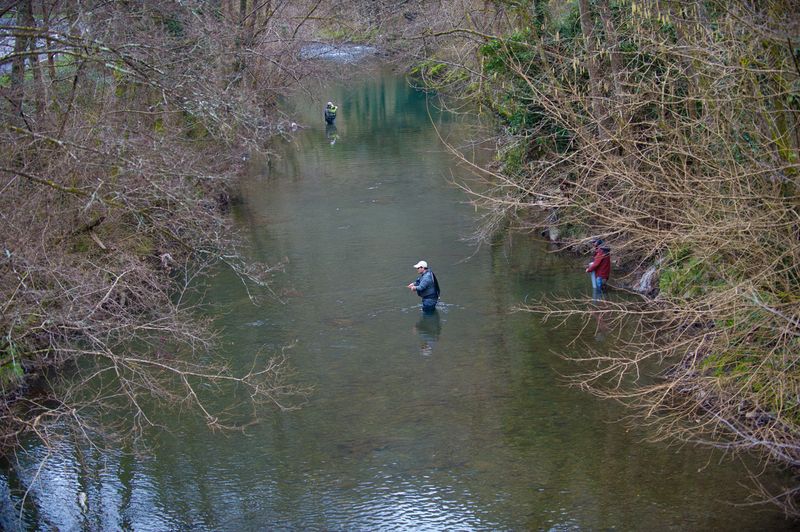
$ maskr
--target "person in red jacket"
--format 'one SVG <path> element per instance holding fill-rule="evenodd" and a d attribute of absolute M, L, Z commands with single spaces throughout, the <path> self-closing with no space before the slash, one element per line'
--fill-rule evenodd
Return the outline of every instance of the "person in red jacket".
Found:
<path fill-rule="evenodd" d="M 594 292 L 600 292 L 604 291 L 608 280 L 610 276 L 611 267 L 610 254 L 610 248 L 603 246 L 603 241 L 597 238 L 593 243 L 595 251 L 593 260 L 587 267 L 586 272 L 591 274 L 592 287 Z"/>

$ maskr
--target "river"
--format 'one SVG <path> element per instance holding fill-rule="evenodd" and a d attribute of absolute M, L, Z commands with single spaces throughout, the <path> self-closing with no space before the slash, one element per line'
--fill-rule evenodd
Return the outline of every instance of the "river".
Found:
<path fill-rule="evenodd" d="M 552 253 L 546 242 L 514 233 L 477 248 L 468 241 L 478 216 L 452 181 L 469 175 L 442 146 L 433 124 L 451 141 L 464 144 L 469 128 L 461 118 L 437 112 L 398 75 L 373 71 L 345 84 L 331 84 L 287 101 L 287 113 L 303 127 L 278 147 L 279 157 L 268 164 L 253 160 L 234 216 L 251 239 L 253 257 L 271 263 L 284 260 L 287 268 L 273 280 L 276 294 L 260 306 L 252 305 L 237 278 L 223 270 L 206 282 L 216 326 L 222 329 L 222 351 L 234 366 L 245 367 L 256 350 L 279 351 L 287 345 L 296 383 L 314 387 L 307 403 L 297 411 L 262 410 L 258 422 L 242 433 L 210 432 L 199 420 L 178 411 L 164 414 L 170 430 L 147 430 L 141 452 L 67 445 L 54 448 L 41 471 L 35 469 L 48 450 L 31 443 L 20 458 L 26 467 L 18 474 L 0 469 L 0 527 L 44 530 L 449 530 L 774 530 L 790 528 L 780 512 L 770 507 L 742 507 L 749 494 L 744 468 L 707 449 L 648 442 L 649 430 L 620 421 L 626 410 L 565 385 L 563 376 L 577 369 L 560 354 L 578 354 L 584 345 L 613 350 L 613 336 L 576 324 L 543 323 L 531 314 L 511 312 L 513 305 L 543 296 L 589 295 L 584 259 Z M 442 300 L 435 316 L 423 317 L 418 298 L 405 287 L 416 275 L 413 264 L 426 259 L 441 282 Z M 322 122 L 322 105 L 329 99 L 340 105 L 335 132 Z M 32 486 L 25 512 L 17 514 L 26 486 Z"/>

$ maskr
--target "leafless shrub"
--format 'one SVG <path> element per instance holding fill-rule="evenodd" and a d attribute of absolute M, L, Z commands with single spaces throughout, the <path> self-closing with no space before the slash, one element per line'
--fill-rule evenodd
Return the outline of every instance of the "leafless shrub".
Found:
<path fill-rule="evenodd" d="M 427 83 L 441 89 L 455 87 L 501 118 L 507 129 L 498 142 L 504 161 L 475 185 L 463 184 L 487 215 L 484 239 L 509 220 L 522 228 L 557 227 L 563 247 L 576 249 L 598 234 L 611 243 L 621 266 L 633 270 L 642 265 L 659 264 L 659 296 L 646 304 L 605 302 L 603 308 L 587 310 L 586 302 L 543 302 L 521 308 L 548 317 L 608 315 L 635 322 L 636 335 L 616 354 L 586 353 L 586 370 L 575 382 L 602 395 L 631 403 L 659 428 L 658 435 L 762 454 L 768 461 L 796 469 L 800 450 L 800 375 L 797 364 L 800 330 L 800 213 L 798 207 L 800 168 L 800 79 L 797 5 L 793 2 L 580 2 L 571 11 L 568 3 L 552 3 L 539 12 L 506 5 L 506 26 L 494 33 L 462 27 L 438 33 L 449 41 L 437 50 L 452 50 L 457 35 L 461 52 L 434 57 L 447 68 L 424 68 Z M 781 497 L 787 511 L 797 515 L 793 489 Z"/>
<path fill-rule="evenodd" d="M 18 1 L 3 11 L 0 38 L 15 48 L 0 58 L 0 67 L 11 66 L 3 91 L 0 166 L 0 217 L 2 221 L 0 379 L 5 400 L 0 405 L 0 449 L 13 449 L 22 434 L 36 434 L 47 444 L 55 422 L 73 421 L 76 433 L 103 432 L 94 413 L 120 408 L 133 416 L 135 430 L 152 423 L 148 411 L 155 404 L 189 405 L 213 427 L 237 427 L 249 421 L 230 419 L 208 407 L 197 383 L 244 390 L 249 404 L 293 408 L 305 393 L 289 381 L 285 356 L 254 353 L 252 367 L 242 370 L 215 359 L 214 333 L 192 305 L 194 280 L 223 265 L 233 270 L 254 301 L 269 293 L 272 277 L 282 266 L 252 263 L 243 251 L 243 242 L 225 215 L 243 153 L 268 150 L 267 140 L 283 127 L 275 108 L 276 97 L 307 75 L 296 61 L 295 42 L 286 29 L 297 13 L 284 7 L 258 13 L 252 24 L 238 12 L 227 18 L 207 2 L 64 3 L 57 0 L 49 2 Z M 20 392 L 36 376 L 36 391 Z M 70 368 L 57 376 L 50 368 Z"/>

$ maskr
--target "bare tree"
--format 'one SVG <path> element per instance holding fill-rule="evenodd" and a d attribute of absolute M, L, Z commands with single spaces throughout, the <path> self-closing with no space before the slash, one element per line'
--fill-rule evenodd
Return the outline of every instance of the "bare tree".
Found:
<path fill-rule="evenodd" d="M 0 59 L 0 67 L 11 66 L 11 83 L 3 88 L 0 217 L 2 224 L 0 267 L 0 381 L 4 398 L 0 406 L 0 449 L 9 450 L 27 433 L 49 440 L 53 420 L 76 422 L 76 434 L 101 433 L 93 412 L 122 407 L 133 413 L 135 430 L 149 424 L 153 398 L 163 404 L 189 403 L 213 427 L 236 427 L 248 419 L 228 419 L 208 407 L 198 382 L 229 390 L 244 388 L 250 404 L 292 408 L 303 399 L 304 391 L 290 382 L 284 353 L 252 353 L 253 366 L 241 370 L 214 358 L 214 332 L 188 301 L 195 280 L 221 266 L 232 269 L 254 301 L 269 295 L 271 278 L 282 267 L 251 262 L 227 214 L 244 150 L 268 152 L 266 141 L 281 130 L 286 119 L 275 111 L 276 95 L 301 83 L 305 73 L 296 61 L 296 42 L 282 30 L 306 5 L 283 11 L 288 3 L 259 2 L 233 20 L 220 20 L 213 5 L 206 2 L 69 3 L 23 1 L 10 4 L 0 23 L 0 39 L 15 46 Z M 219 57 L 244 57 L 246 68 L 237 72 L 220 69 Z M 39 393 L 20 393 L 35 377 L 42 386 Z M 239 28 L 253 37 L 242 46 Z"/>

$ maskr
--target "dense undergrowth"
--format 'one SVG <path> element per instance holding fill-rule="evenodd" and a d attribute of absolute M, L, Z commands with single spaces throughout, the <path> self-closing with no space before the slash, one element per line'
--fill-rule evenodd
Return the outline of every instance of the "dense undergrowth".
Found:
<path fill-rule="evenodd" d="M 426 88 L 464 97 L 499 124 L 497 164 L 483 171 L 480 185 L 465 184 L 485 213 L 481 236 L 488 239 L 509 222 L 538 232 L 545 228 L 564 248 L 579 249 L 598 235 L 611 244 L 616 263 L 614 284 L 633 285 L 643 270 L 655 266 L 657 282 L 648 288 L 652 300 L 632 303 L 604 302 L 588 309 L 582 301 L 543 302 L 522 308 L 549 317 L 598 314 L 635 324 L 639 334 L 614 356 L 585 355 L 586 370 L 575 381 L 598 393 L 637 406 L 662 437 L 703 442 L 734 451 L 753 451 L 771 462 L 793 469 L 800 465 L 800 148 L 800 14 L 794 2 L 579 1 L 494 2 L 495 17 L 472 17 L 461 28 L 431 32 L 440 45 L 420 60 L 413 74 Z M 654 385 L 621 385 L 654 360 L 662 376 Z M 798 486 L 771 496 L 796 516 Z"/>
<path fill-rule="evenodd" d="M 135 434 L 150 423 L 150 412 L 168 403 L 190 408 L 214 427 L 226 427 L 231 421 L 206 408 L 199 389 L 243 388 L 248 402 L 288 406 L 297 389 L 286 383 L 284 361 L 279 354 L 253 353 L 252 369 L 237 374 L 214 354 L 214 333 L 193 306 L 203 300 L 191 292 L 197 278 L 223 266 L 235 272 L 254 299 L 269 294 L 268 285 L 279 266 L 250 262 L 226 212 L 234 198 L 243 153 L 267 150 L 269 138 L 287 128 L 274 103 L 280 94 L 309 74 L 296 60 L 298 43 L 281 17 L 294 18 L 295 12 L 254 10 L 246 20 L 231 5 L 228 11 L 205 2 L 54 2 L 15 2 L 3 8 L 0 37 L 14 48 L 0 58 L 3 94 L 0 163 L 0 253 L 0 452 L 13 452 L 23 435 L 37 436 L 47 444 L 70 433 L 102 440 L 112 432 L 99 421 L 104 413 L 118 409 Z M 279 26 L 283 39 L 264 39 L 258 31 Z"/>

